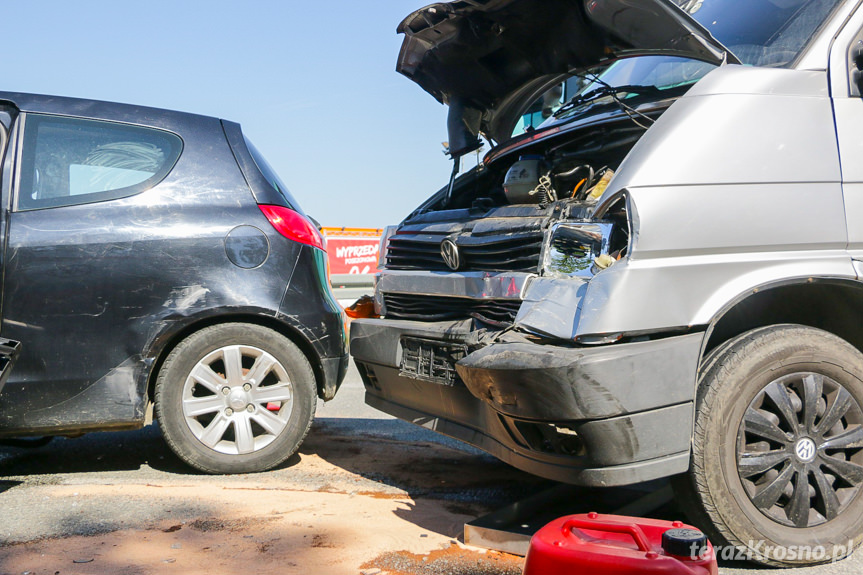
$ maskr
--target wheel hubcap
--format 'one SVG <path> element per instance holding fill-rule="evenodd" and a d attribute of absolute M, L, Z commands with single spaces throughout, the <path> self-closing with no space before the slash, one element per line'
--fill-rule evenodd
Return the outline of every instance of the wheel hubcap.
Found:
<path fill-rule="evenodd" d="M 293 407 L 293 387 L 284 367 L 275 357 L 260 349 L 249 346 L 226 346 L 210 353 L 197 363 L 185 381 L 183 392 L 183 411 L 186 423 L 196 438 L 210 448 L 220 453 L 237 455 L 251 453 L 265 448 L 286 429 Z"/>
<path fill-rule="evenodd" d="M 798 460 L 803 463 L 809 463 L 815 459 L 817 453 L 817 447 L 814 441 L 808 437 L 804 437 L 797 442 L 794 450 Z"/>
<path fill-rule="evenodd" d="M 863 482 L 863 412 L 860 405 L 841 384 L 822 374 L 805 372 L 787 375 L 768 384 L 748 406 L 739 430 L 737 440 L 737 465 L 739 477 L 752 503 L 765 515 L 780 524 L 801 528 L 817 526 L 833 519 L 843 511 L 857 495 Z"/>
<path fill-rule="evenodd" d="M 244 408 L 250 403 L 249 401 L 248 394 L 243 391 L 242 388 L 233 388 L 228 397 L 228 405 L 236 411 Z"/>

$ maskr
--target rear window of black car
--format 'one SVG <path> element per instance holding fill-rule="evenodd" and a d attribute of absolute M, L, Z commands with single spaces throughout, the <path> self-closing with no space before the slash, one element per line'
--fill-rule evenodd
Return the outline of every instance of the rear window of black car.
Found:
<path fill-rule="evenodd" d="M 272 188 L 282 196 L 289 206 L 294 207 L 297 203 L 286 186 L 263 156 L 251 142 L 244 136 L 245 142 L 250 154 L 258 169 Z"/>
<path fill-rule="evenodd" d="M 179 157 L 182 149 L 182 141 L 177 135 L 161 130 L 105 121 L 30 114 L 25 121 L 20 183 L 17 199 L 18 211 L 83 204 L 131 196 L 153 187 L 169 173 Z"/>

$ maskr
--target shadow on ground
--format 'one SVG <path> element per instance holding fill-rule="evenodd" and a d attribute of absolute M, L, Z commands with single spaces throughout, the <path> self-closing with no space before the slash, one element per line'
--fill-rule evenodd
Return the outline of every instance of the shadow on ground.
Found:
<path fill-rule="evenodd" d="M 205 475 L 184 463 L 172 452 L 164 440 L 157 425 L 152 425 L 141 429 L 130 431 L 90 433 L 76 438 L 58 438 L 43 447 L 27 448 L 0 446 L 0 477 L 64 474 L 137 470 L 145 466 L 166 473 L 185 476 Z M 300 458 L 294 456 L 275 469 L 283 469 L 298 464 Z"/>
<path fill-rule="evenodd" d="M 193 474 L 197 473 L 177 459 L 164 442 L 157 426 L 151 426 L 132 431 L 94 433 L 75 438 L 58 438 L 43 447 L 33 448 L 0 447 L 0 476 L 51 475 L 55 474 L 137 470 L 144 465 L 170 473 Z"/>
<path fill-rule="evenodd" d="M 19 481 L 14 481 L 0 480 L 0 493 L 2 493 L 17 486 L 22 483 Z"/>
<path fill-rule="evenodd" d="M 300 450 L 301 454 L 314 454 L 335 466 L 388 487 L 403 491 L 413 499 L 442 499 L 453 513 L 470 514 L 486 511 L 544 489 L 554 483 L 518 470 L 482 452 L 419 427 L 397 420 L 345 419 L 323 419 L 316 421 L 308 438 Z"/>

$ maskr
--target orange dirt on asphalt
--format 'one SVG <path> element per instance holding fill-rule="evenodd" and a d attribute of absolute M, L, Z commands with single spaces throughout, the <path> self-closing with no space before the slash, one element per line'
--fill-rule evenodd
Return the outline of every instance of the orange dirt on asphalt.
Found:
<path fill-rule="evenodd" d="M 472 566 L 481 563 L 501 564 L 499 555 L 452 547 L 453 537 L 460 535 L 465 518 L 441 509 L 436 505 L 418 504 L 410 499 L 334 492 L 317 492 L 201 486 L 171 486 L 169 490 L 153 486 L 83 486 L 53 487 L 50 497 L 75 499 L 102 498 L 172 497 L 177 500 L 177 520 L 98 535 L 36 541 L 0 547 L 0 573 L 61 575 L 122 573 L 135 575 L 181 573 L 185 575 L 282 574 L 356 574 L 376 556 L 381 567 L 400 565 L 387 554 L 401 549 L 405 558 L 420 566 L 457 555 Z M 224 512 L 206 518 L 184 514 L 181 502 L 188 498 Z M 519 572 L 509 569 L 486 572 L 502 573 Z M 514 558 L 507 560 L 516 566 L 521 560 Z M 425 563 L 420 557 L 431 552 Z"/>

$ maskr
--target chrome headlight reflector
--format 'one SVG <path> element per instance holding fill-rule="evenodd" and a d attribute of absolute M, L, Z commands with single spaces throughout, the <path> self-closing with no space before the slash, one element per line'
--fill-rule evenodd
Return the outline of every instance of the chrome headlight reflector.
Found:
<path fill-rule="evenodd" d="M 543 275 L 554 277 L 576 277 L 589 278 L 614 261 L 609 255 L 609 242 L 614 224 L 609 222 L 586 222 L 582 223 L 560 223 L 553 226 L 544 252 L 543 265 Z"/>

